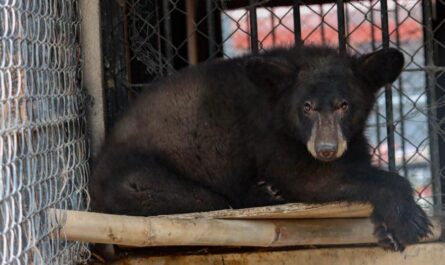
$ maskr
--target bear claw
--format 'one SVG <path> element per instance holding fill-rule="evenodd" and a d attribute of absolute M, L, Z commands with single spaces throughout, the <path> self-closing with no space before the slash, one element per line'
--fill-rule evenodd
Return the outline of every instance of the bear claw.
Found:
<path fill-rule="evenodd" d="M 402 244 L 400 242 L 395 236 L 393 232 L 389 230 L 385 224 L 380 224 L 382 225 L 376 226 L 375 233 L 375 234 L 378 240 L 378 244 L 384 248 L 389 250 L 402 252 L 405 248 L 406 247 Z"/>

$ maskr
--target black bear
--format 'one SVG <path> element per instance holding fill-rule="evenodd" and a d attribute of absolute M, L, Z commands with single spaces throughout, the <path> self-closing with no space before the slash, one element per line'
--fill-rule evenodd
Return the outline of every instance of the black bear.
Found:
<path fill-rule="evenodd" d="M 258 206 L 290 202 L 322 203 L 335 201 L 370 202 L 374 207 L 372 218 L 376 228 L 375 233 L 382 247 L 403 251 L 404 245 L 416 242 L 430 233 L 431 225 L 426 215 L 413 199 L 413 191 L 408 181 L 395 173 L 387 172 L 372 166 L 364 131 L 367 118 L 373 106 L 379 88 L 395 80 L 401 72 L 404 62 L 403 55 L 395 49 L 388 48 L 362 56 L 341 55 L 332 48 L 300 45 L 288 48 L 276 48 L 257 55 L 247 55 L 237 58 L 210 62 L 188 68 L 155 83 L 147 89 L 117 124 L 105 144 L 90 181 L 90 190 L 93 211 L 142 216 Z"/>

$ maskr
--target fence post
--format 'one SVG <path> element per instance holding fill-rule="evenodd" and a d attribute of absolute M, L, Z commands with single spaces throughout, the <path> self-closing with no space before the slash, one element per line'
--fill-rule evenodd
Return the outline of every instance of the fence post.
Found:
<path fill-rule="evenodd" d="M 80 6 L 82 14 L 81 31 L 81 43 L 83 62 L 83 85 L 91 99 L 87 107 L 88 113 L 88 126 L 90 140 L 91 154 L 93 161 L 97 156 L 105 136 L 105 117 L 104 102 L 102 49 L 101 44 L 101 35 L 100 0 L 80 0 Z"/>
<path fill-rule="evenodd" d="M 445 41 L 445 28 L 442 24 L 445 19 L 445 3 L 437 0 L 434 7 L 430 0 L 423 0 L 425 12 L 428 16 L 423 18 L 426 25 L 426 32 L 425 36 L 430 38 L 431 45 L 430 49 L 435 49 L 434 54 L 432 50 L 429 60 L 427 55 L 428 76 L 432 78 L 427 80 L 432 83 L 428 85 L 431 90 L 429 94 L 429 102 L 431 109 L 430 130 L 434 129 L 430 134 L 434 136 L 433 141 L 430 142 L 431 154 L 432 164 L 433 162 L 432 171 L 433 189 L 435 208 L 435 214 L 439 215 L 443 212 L 443 208 L 442 204 L 445 199 L 445 194 L 441 193 L 445 188 L 444 170 L 445 166 L 445 139 L 440 133 L 445 127 L 443 123 L 445 119 L 445 107 L 439 105 L 435 106 L 439 101 L 445 97 L 445 47 L 442 46 Z M 433 13 L 433 8 L 435 9 Z"/>

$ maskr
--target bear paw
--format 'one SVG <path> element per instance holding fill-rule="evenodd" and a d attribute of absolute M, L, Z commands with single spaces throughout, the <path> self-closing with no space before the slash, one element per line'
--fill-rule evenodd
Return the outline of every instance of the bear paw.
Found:
<path fill-rule="evenodd" d="M 385 219 L 382 221 L 376 221 L 374 218 L 375 230 L 374 234 L 378 240 L 378 244 L 382 246 L 385 249 L 396 251 L 402 251 L 405 249 L 405 245 L 416 243 L 432 234 L 432 225 L 429 219 L 423 210 L 414 201 L 403 208 L 397 207 L 395 212 L 382 215 L 387 217 L 379 220 Z M 403 212 L 399 212 L 402 208 Z"/>
<path fill-rule="evenodd" d="M 374 235 L 377 237 L 378 243 L 382 248 L 389 250 L 402 252 L 405 248 L 405 246 L 400 243 L 399 240 L 395 237 L 394 232 L 389 230 L 385 224 L 379 224 L 381 225 L 376 225 L 375 228 Z"/>

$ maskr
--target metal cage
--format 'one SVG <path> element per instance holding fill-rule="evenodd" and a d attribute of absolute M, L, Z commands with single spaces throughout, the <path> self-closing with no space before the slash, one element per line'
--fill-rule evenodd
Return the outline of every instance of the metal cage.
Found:
<path fill-rule="evenodd" d="M 371 145 L 373 162 L 380 167 L 395 171 L 408 178 L 416 189 L 418 202 L 430 213 L 440 214 L 442 209 L 445 157 L 443 125 L 445 112 L 443 107 L 445 83 L 443 75 L 445 60 L 445 0 L 405 0 L 333 1 L 325 0 L 229 1 L 219 0 L 193 1 L 127 0 L 102 3 L 106 87 L 107 117 L 107 129 L 111 128 L 115 120 L 147 84 L 156 79 L 189 65 L 216 58 L 229 58 L 248 52 L 259 52 L 270 47 L 300 42 L 326 45 L 338 47 L 340 52 L 361 54 L 385 47 L 397 47 L 404 53 L 406 62 L 403 72 L 398 80 L 381 91 L 374 111 L 369 119 L 367 132 Z"/>
<path fill-rule="evenodd" d="M 101 2 L 102 43 L 106 113 L 105 119 L 106 131 L 110 130 L 117 118 L 150 82 L 189 65 L 217 58 L 229 58 L 248 52 L 259 52 L 270 47 L 298 42 L 322 44 L 338 47 L 340 52 L 359 54 L 385 47 L 397 47 L 404 53 L 406 61 L 402 75 L 398 80 L 381 91 L 375 109 L 368 122 L 368 131 L 374 164 L 398 172 L 408 178 L 415 187 L 419 204 L 432 214 L 441 215 L 444 209 L 445 165 L 445 96 L 445 0 L 304 0 L 114 0 Z M 82 85 L 79 0 L 0 0 L 0 264 L 74 264 L 88 260 L 89 254 L 87 246 L 78 242 L 67 242 L 59 232 L 65 216 L 55 215 L 52 209 L 88 210 L 86 186 L 89 173 L 89 147 L 87 137 L 86 109 L 88 101 Z"/>

